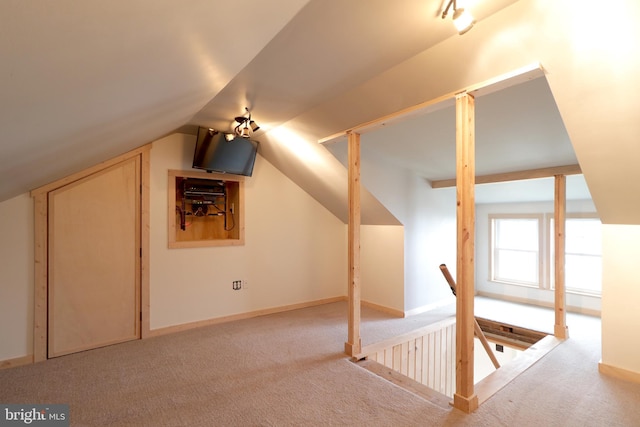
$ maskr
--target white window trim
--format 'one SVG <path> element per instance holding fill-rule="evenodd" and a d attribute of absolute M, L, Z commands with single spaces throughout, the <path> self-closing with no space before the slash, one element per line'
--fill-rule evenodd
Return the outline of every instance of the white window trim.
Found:
<path fill-rule="evenodd" d="M 519 213 L 515 214 L 488 214 L 488 231 L 489 235 L 488 244 L 488 262 L 489 266 L 488 271 L 489 275 L 488 280 L 490 282 L 544 290 L 552 291 L 554 282 L 553 271 L 554 264 L 551 258 L 552 254 L 552 239 L 550 233 L 551 225 L 551 221 L 554 217 L 554 213 Z M 495 249 L 494 241 L 495 237 L 494 230 L 494 219 L 538 219 L 538 234 L 539 251 L 538 266 L 539 270 L 538 275 L 539 279 L 538 284 L 534 284 L 526 282 L 510 281 L 495 279 L 494 266 L 495 258 L 494 247 Z M 585 212 L 583 213 L 566 213 L 565 218 L 568 219 L 582 218 L 591 219 L 599 219 L 598 213 L 593 212 Z M 568 288 L 566 292 L 570 294 L 581 295 L 601 298 L 601 293 L 596 293 L 577 290 Z"/>
<path fill-rule="evenodd" d="M 545 255 L 543 251 L 544 247 L 542 243 L 542 234 L 544 226 L 544 214 L 489 214 L 489 253 L 489 282 L 508 284 L 532 288 L 540 288 L 540 282 L 544 279 L 543 268 L 544 262 L 543 260 Z M 511 281 L 495 278 L 495 264 L 494 266 L 495 255 L 494 251 L 495 245 L 494 219 L 532 219 L 538 221 L 538 283 L 525 282 L 519 281 Z"/>
<path fill-rule="evenodd" d="M 548 212 L 545 216 L 545 226 L 548 231 L 545 235 L 549 237 L 546 240 L 547 259 L 546 278 L 548 285 L 548 290 L 555 290 L 554 263 L 551 257 L 552 255 L 552 237 L 550 232 L 551 228 L 551 222 L 554 218 L 554 214 Z M 600 219 L 597 213 L 587 212 L 583 213 L 567 213 L 565 216 L 566 219 Z M 571 294 L 594 297 L 601 297 L 601 293 L 584 291 L 566 287 L 566 292 Z"/>

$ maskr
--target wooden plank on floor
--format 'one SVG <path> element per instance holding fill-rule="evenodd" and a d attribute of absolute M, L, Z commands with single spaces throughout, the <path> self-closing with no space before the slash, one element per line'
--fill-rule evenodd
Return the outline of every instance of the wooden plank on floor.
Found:
<path fill-rule="evenodd" d="M 516 346 L 522 348 L 527 348 L 531 345 L 536 343 L 549 334 L 542 332 L 522 327 L 478 317 L 475 319 L 485 335 L 493 340 L 504 342 L 508 345 Z"/>

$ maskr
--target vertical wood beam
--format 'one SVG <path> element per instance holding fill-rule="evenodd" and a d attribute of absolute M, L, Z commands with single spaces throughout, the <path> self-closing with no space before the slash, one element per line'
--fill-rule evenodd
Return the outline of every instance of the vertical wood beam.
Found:
<path fill-rule="evenodd" d="M 568 329 L 566 323 L 566 298 L 565 275 L 565 241 L 566 237 L 565 233 L 566 223 L 566 176 L 562 175 L 555 175 L 554 204 L 554 256 L 555 301 L 555 317 L 554 334 L 557 338 L 564 339 L 568 338 Z"/>
<path fill-rule="evenodd" d="M 457 267 L 456 326 L 456 391 L 454 395 L 454 407 L 468 413 L 472 412 L 478 408 L 478 399 L 474 389 L 474 260 L 475 222 L 475 198 L 474 194 L 475 176 L 475 109 L 473 96 L 467 93 L 462 93 L 456 96 L 456 175 L 457 215 Z"/>
<path fill-rule="evenodd" d="M 33 347 L 33 361 L 38 363 L 47 359 L 47 305 L 48 275 L 48 193 L 40 193 L 34 196 L 34 202 L 34 272 L 34 324 Z"/>
<path fill-rule="evenodd" d="M 348 355 L 352 356 L 361 352 L 360 319 L 361 315 L 360 311 L 361 289 L 360 254 L 361 197 L 360 180 L 360 134 L 349 132 L 348 137 L 348 202 L 349 206 L 348 225 L 348 303 L 349 307 L 348 324 L 348 340 L 345 344 L 345 351 Z"/>
<path fill-rule="evenodd" d="M 141 234 L 140 238 L 141 250 L 140 280 L 141 284 L 140 290 L 141 298 L 141 323 L 140 338 L 146 338 L 150 336 L 150 172 L 151 168 L 150 163 L 150 145 L 149 148 L 141 153 L 141 213 L 140 217 L 141 225 Z"/>

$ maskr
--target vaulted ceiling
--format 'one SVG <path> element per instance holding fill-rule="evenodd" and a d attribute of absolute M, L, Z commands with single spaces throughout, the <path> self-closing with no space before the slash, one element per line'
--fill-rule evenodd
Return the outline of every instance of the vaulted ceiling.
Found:
<path fill-rule="evenodd" d="M 479 22 L 466 35 L 458 36 L 450 23 L 439 17 L 446 2 L 441 0 L 280 0 L 276 2 L 211 0 L 110 2 L 101 4 L 64 0 L 55 3 L 8 0 L 0 3 L 0 94 L 0 201 L 7 199 L 168 134 L 200 125 L 224 129 L 248 106 L 263 128 L 256 135 L 266 158 L 339 217 L 344 217 L 346 192 L 344 167 L 323 146 L 316 144 L 319 139 L 410 106 L 454 92 L 531 63 L 540 63 L 602 218 L 607 222 L 640 223 L 640 175 L 630 161 L 640 155 L 636 138 L 634 89 L 638 89 L 638 30 L 639 6 L 633 1 L 616 0 L 610 7 L 619 14 L 615 25 L 603 25 L 601 6 L 574 0 L 560 3 L 549 0 L 469 0 L 467 4 Z M 364 221 L 386 221 L 373 198 L 365 197 Z M 622 180 L 631 182 L 624 189 L 611 187 Z"/>

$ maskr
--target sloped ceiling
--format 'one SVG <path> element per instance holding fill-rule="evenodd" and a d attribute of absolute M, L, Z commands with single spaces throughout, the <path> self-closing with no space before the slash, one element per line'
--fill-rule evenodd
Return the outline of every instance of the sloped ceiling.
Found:
<path fill-rule="evenodd" d="M 245 107 L 251 108 L 266 132 L 452 35 L 452 26 L 436 20 L 442 2 L 434 0 L 356 0 L 327 2 L 323 0 L 280 0 L 276 2 L 212 0 L 111 2 L 100 4 L 65 0 L 54 3 L 11 1 L 0 2 L 0 65 L 1 85 L 0 119 L 0 200 L 6 199 L 156 139 L 188 124 L 227 129 Z M 499 0 L 476 8 L 480 19 L 514 0 Z"/>
<path fill-rule="evenodd" d="M 605 222 L 640 223 L 640 172 L 633 160 L 640 159 L 635 98 L 639 84 L 640 60 L 638 56 L 640 5 L 630 0 L 615 0 L 608 6 L 617 13 L 616 21 L 604 19 L 601 4 L 576 0 L 469 0 L 467 4 L 479 21 L 471 31 L 461 37 L 439 15 L 446 2 L 441 0 L 317 0 L 241 1 L 214 0 L 110 2 L 101 4 L 64 0 L 53 3 L 10 0 L 0 3 L 0 88 L 0 200 L 4 200 L 190 125 L 200 125 L 223 129 L 248 106 L 263 129 L 256 134 L 266 158 L 340 218 L 346 217 L 346 170 L 326 148 L 315 143 L 319 139 L 410 106 L 453 92 L 535 62 L 540 62 L 598 209 Z M 386 221 L 384 212 L 373 206 L 371 221 Z"/>
<path fill-rule="evenodd" d="M 538 78 L 483 96 L 477 96 L 475 100 L 475 152 L 476 174 L 481 175 L 556 166 L 577 164 L 577 159 L 545 77 Z M 455 107 L 452 98 L 437 109 L 427 114 L 415 114 L 407 119 L 385 124 L 372 132 L 363 133 L 361 139 L 362 151 L 373 151 L 378 158 L 386 159 L 398 167 L 408 168 L 430 181 L 455 178 Z M 346 146 L 346 138 L 335 144 L 328 144 L 329 149 L 338 144 Z"/>
<path fill-rule="evenodd" d="M 578 164 L 576 156 L 545 77 L 541 76 L 528 79 L 500 90 L 477 95 L 475 101 L 475 159 L 477 175 L 481 175 Z M 408 169 L 428 182 L 455 178 L 455 108 L 453 99 L 449 99 L 423 113 L 417 112 L 376 127 L 374 131 L 363 133 L 361 137 L 362 158 L 373 157 L 379 162 L 387 162 L 397 168 Z M 553 178 L 506 183 L 477 185 L 475 193 L 475 203 L 494 203 L 540 201 L 554 201 Z M 568 177 L 567 183 L 567 198 L 579 200 L 590 199 L 589 191 L 582 175 Z M 347 138 L 340 138 L 325 146 L 347 167 Z"/>
<path fill-rule="evenodd" d="M 0 147 L 0 201 L 154 140 L 189 122 L 196 113 L 228 85 L 309 1 L 303 0 L 260 1 L 192 0 L 180 2 L 165 0 L 114 1 L 101 3 L 66 0 L 52 2 L 8 0 L 0 3 Z M 239 113 L 234 105 L 228 112 Z"/>

